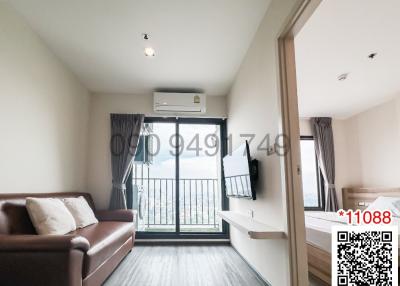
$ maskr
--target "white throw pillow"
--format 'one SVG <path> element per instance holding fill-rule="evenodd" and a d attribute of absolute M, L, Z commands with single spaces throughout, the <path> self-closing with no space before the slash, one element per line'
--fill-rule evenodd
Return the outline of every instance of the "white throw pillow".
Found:
<path fill-rule="evenodd" d="M 26 206 L 28 213 L 35 228 L 38 234 L 43 235 L 62 235 L 70 232 L 76 230 L 76 225 L 73 217 L 60 199 L 52 198 L 34 198 L 28 197 L 26 200 Z"/>
<path fill-rule="evenodd" d="M 376 200 L 369 205 L 366 210 L 372 211 L 377 210 L 383 211 L 387 210 L 391 211 L 393 216 L 400 217 L 400 197 L 389 197 L 379 196 Z"/>
<path fill-rule="evenodd" d="M 98 220 L 96 218 L 92 209 L 89 205 L 86 200 L 83 196 L 81 196 L 77 198 L 67 198 L 63 199 L 63 201 L 67 209 L 69 210 L 73 217 L 75 221 L 77 228 L 82 228 L 92 224 L 98 223 Z"/>

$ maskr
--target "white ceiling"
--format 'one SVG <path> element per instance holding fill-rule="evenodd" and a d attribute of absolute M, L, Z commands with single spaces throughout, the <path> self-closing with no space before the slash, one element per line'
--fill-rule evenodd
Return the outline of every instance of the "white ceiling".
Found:
<path fill-rule="evenodd" d="M 301 117 L 328 116 L 339 118 L 345 118 L 365 110 L 390 99 L 400 94 L 400 0 L 379 1 L 375 0 L 323 0 L 315 12 L 295 39 L 299 101 L 299 111 Z M 344 73 L 350 73 L 346 81 L 337 81 L 338 76 Z M 378 52 L 377 57 L 373 60 L 368 59 L 368 55 L 373 52 Z"/>
<path fill-rule="evenodd" d="M 90 90 L 95 92 L 147 94 L 156 89 L 192 89 L 205 91 L 209 95 L 227 95 L 242 60 L 271 0 L 137 0 L 34 0 L 9 0 L 47 44 L 67 65 Z M 144 31 L 150 34 L 149 44 L 156 49 L 156 58 L 146 58 L 143 52 L 145 45 L 141 35 Z"/>

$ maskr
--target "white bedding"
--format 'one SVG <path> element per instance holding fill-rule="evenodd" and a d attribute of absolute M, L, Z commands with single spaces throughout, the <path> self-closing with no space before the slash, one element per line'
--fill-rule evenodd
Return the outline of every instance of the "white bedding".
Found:
<path fill-rule="evenodd" d="M 337 225 L 346 224 L 346 218 L 339 218 L 336 213 L 332 212 L 324 212 L 306 211 L 305 214 L 306 238 L 307 242 L 308 243 L 330 253 L 331 251 L 331 232 L 332 226 Z M 400 218 L 394 217 L 392 219 L 392 224 L 397 225 L 400 229 Z"/>

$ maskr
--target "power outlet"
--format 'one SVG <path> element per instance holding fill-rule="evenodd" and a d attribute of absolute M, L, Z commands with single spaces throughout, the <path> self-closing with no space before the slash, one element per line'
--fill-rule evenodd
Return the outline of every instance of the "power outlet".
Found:
<path fill-rule="evenodd" d="M 250 210 L 252 209 L 248 210 L 248 215 L 250 218 L 254 218 L 254 210 Z"/>
<path fill-rule="evenodd" d="M 267 150 L 267 155 L 270 156 L 276 153 L 276 144 L 272 144 L 274 145 L 268 147 Z"/>

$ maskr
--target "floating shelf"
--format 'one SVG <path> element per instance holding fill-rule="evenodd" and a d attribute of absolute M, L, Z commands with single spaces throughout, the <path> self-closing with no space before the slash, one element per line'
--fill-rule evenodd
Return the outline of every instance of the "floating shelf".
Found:
<path fill-rule="evenodd" d="M 218 215 L 228 223 L 236 228 L 242 232 L 246 233 L 250 238 L 255 239 L 281 239 L 287 237 L 284 231 L 275 228 L 262 223 L 258 222 L 253 219 L 232 211 L 219 211 Z"/>

